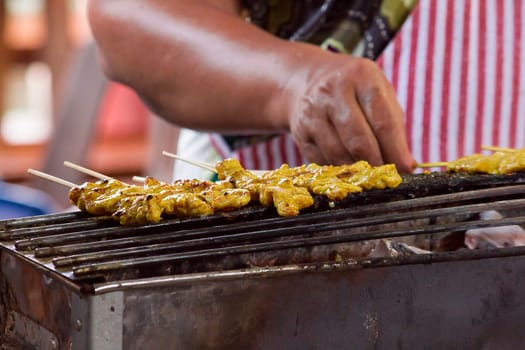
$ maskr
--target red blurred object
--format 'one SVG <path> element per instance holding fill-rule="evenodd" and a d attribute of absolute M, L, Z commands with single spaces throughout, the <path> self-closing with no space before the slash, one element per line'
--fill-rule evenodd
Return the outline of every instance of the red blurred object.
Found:
<path fill-rule="evenodd" d="M 148 112 L 143 103 L 133 90 L 123 85 L 115 83 L 110 83 L 108 87 L 100 108 L 97 126 L 96 136 L 97 140 L 112 140 L 125 139 L 144 136 L 147 132 L 148 124 Z"/>

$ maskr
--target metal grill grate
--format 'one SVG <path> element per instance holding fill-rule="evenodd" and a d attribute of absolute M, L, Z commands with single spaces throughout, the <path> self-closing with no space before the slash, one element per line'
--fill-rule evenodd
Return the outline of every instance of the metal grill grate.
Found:
<path fill-rule="evenodd" d="M 134 227 L 121 227 L 107 217 L 94 217 L 78 212 L 0 221 L 0 243 L 13 254 L 20 255 L 59 273 L 70 280 L 86 283 L 116 281 L 125 279 L 239 268 L 255 265 L 307 262 L 312 260 L 312 249 L 327 248 L 314 261 L 333 259 L 333 245 L 398 237 L 436 235 L 463 231 L 473 228 L 524 224 L 525 218 L 519 210 L 525 206 L 523 174 L 504 177 L 480 177 L 474 182 L 469 178 L 447 175 L 446 182 L 434 181 L 434 188 L 427 183 L 415 189 L 411 182 L 395 190 L 378 191 L 357 195 L 340 203 L 338 208 L 330 209 L 320 201 L 314 210 L 292 218 L 275 217 L 271 209 L 258 207 L 206 217 L 187 219 L 170 219 L 157 224 Z M 516 214 L 498 220 L 479 220 L 479 213 L 487 210 L 499 210 Z M 444 183 L 450 193 L 436 195 L 432 192 L 443 192 Z M 496 187 L 464 191 L 465 188 L 488 187 Z"/>

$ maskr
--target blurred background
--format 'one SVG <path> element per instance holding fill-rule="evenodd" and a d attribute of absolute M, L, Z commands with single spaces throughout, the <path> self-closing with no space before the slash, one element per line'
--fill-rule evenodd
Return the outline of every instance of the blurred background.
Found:
<path fill-rule="evenodd" d="M 28 168 L 37 169 L 77 184 L 94 179 L 64 166 L 63 161 L 69 161 L 111 176 L 126 179 L 134 175 L 151 175 L 163 180 L 171 180 L 172 162 L 161 155 L 161 150 L 175 151 L 177 129 L 149 113 L 140 100 L 129 88 L 107 81 L 100 69 L 86 16 L 86 0 L 0 0 L 0 219 L 57 212 L 71 209 L 67 196 L 68 188 L 26 173 Z"/>

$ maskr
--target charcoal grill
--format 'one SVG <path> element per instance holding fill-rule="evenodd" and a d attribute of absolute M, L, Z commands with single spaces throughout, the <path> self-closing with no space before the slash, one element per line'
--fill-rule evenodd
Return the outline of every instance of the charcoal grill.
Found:
<path fill-rule="evenodd" d="M 297 217 L 278 218 L 272 209 L 258 207 L 193 219 L 167 219 L 158 224 L 123 228 L 109 218 L 92 216 L 79 212 L 39 216 L 0 221 L 0 298 L 1 349 L 378 349 L 455 349 L 477 349 L 522 344 L 521 331 L 515 330 L 525 319 L 525 247 L 473 250 L 444 248 L 442 242 L 471 228 L 522 225 L 525 221 L 525 174 L 499 176 L 434 173 L 407 176 L 399 188 L 355 194 L 336 204 L 317 197 L 315 206 Z M 393 238 L 406 245 L 417 244 L 431 253 L 375 256 L 369 252 L 374 243 Z M 496 209 L 506 215 L 497 220 L 480 220 L 479 212 Z"/>

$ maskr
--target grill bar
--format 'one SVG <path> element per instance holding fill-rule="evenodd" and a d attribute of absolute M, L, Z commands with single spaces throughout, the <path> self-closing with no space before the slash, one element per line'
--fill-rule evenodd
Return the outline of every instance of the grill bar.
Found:
<path fill-rule="evenodd" d="M 64 233 L 91 230 L 98 228 L 107 228 L 108 225 L 116 226 L 117 223 L 112 220 L 104 219 L 100 220 L 95 217 L 78 222 L 71 222 L 55 224 L 43 227 L 37 226 L 35 227 L 14 229 L 10 231 L 0 235 L 0 240 L 20 240 L 32 237 L 36 235 L 40 237 L 51 236 Z"/>
<path fill-rule="evenodd" d="M 402 237 L 402 236 L 460 231 L 477 228 L 506 226 L 513 225 L 520 225 L 525 223 L 525 216 L 493 220 L 479 220 L 462 223 L 456 223 L 432 225 L 428 225 L 411 229 L 391 230 L 380 230 L 372 232 L 362 233 L 352 233 L 335 236 L 320 237 L 296 239 L 295 240 L 235 246 L 223 248 L 215 248 L 186 253 L 187 252 L 150 257 L 127 259 L 123 260 L 97 264 L 90 264 L 72 267 L 75 276 L 96 275 L 106 272 L 128 268 L 134 268 L 202 258 L 225 256 L 283 249 L 351 242 L 373 239 Z M 333 225 L 338 229 L 342 228 L 337 225 Z"/>
<path fill-rule="evenodd" d="M 202 217 L 186 219 L 169 219 L 159 223 L 140 226 L 116 226 L 112 220 L 105 228 L 90 230 L 89 231 L 77 230 L 73 232 L 67 226 L 67 232 L 58 230 L 58 234 L 43 237 L 39 235 L 31 238 L 19 240 L 15 242 L 16 250 L 27 251 L 33 251 L 37 248 L 49 246 L 56 246 L 81 242 L 118 238 L 119 237 L 137 237 L 140 233 L 147 234 L 151 234 L 159 232 L 173 232 L 174 227 L 180 228 L 210 226 L 233 220 L 229 217 L 230 213 L 226 213 L 221 215 L 215 215 L 208 217 Z M 236 212 L 236 218 L 249 220 L 257 218 L 264 214 L 269 209 L 265 208 L 249 208 L 251 209 Z M 4 240 L 11 240 L 10 236 L 9 238 Z"/>
<path fill-rule="evenodd" d="M 151 256 L 164 254 L 178 250 L 186 252 L 195 249 L 210 246 L 224 245 L 239 242 L 246 242 L 274 238 L 317 233 L 334 230 L 373 226 L 404 221 L 411 221 L 429 217 L 452 216 L 474 214 L 489 210 L 506 210 L 525 207 L 525 198 L 517 200 L 506 200 L 489 203 L 474 204 L 457 207 L 450 207 L 419 211 L 414 212 L 398 213 L 356 219 L 349 217 L 343 220 L 338 220 L 335 224 L 319 223 L 312 223 L 290 227 L 283 227 L 245 232 L 236 234 L 218 235 L 197 239 L 161 244 L 150 244 L 133 247 L 103 251 L 104 242 L 100 242 L 96 252 L 52 259 L 54 264 L 58 268 L 107 260 L 112 260 L 125 257 L 131 259 L 145 255 Z M 371 239 L 364 234 L 361 240 Z M 145 242 L 141 240 L 134 243 L 140 244 Z"/>
<path fill-rule="evenodd" d="M 267 256 L 278 256 L 278 265 L 310 261 L 309 257 L 320 257 L 318 261 L 329 261 L 335 248 L 349 246 L 337 244 L 388 238 L 458 232 L 473 228 L 523 224 L 525 212 L 519 210 L 525 207 L 525 174 L 498 177 L 451 175 L 420 176 L 416 182 L 404 182 L 399 188 L 364 192 L 350 196 L 336 204 L 336 208 L 329 209 L 330 204 L 324 197 L 316 198 L 316 204 L 295 218 L 276 217 L 274 208 L 250 207 L 237 211 L 190 219 L 168 218 L 157 224 L 123 228 L 109 218 L 94 217 L 79 212 L 0 221 L 0 240 L 4 247 L 62 275 L 74 283 L 89 283 L 160 275 L 208 271 L 249 266 L 254 261 L 245 259 L 255 257 L 255 266 L 265 266 Z M 487 210 L 505 210 L 513 212 L 510 218 L 480 222 L 477 214 Z M 428 242 L 437 238 L 424 236 L 416 239 Z M 309 256 L 313 249 L 300 249 L 315 247 L 316 256 Z M 298 260 L 288 260 L 290 255 Z M 452 217 L 454 222 L 445 222 Z"/>
<path fill-rule="evenodd" d="M 0 230 L 4 231 L 7 230 L 19 228 L 43 225 L 59 224 L 62 223 L 85 218 L 90 216 L 88 214 L 81 212 L 69 212 L 65 213 L 53 214 L 48 214 L 36 216 L 13 219 L 6 220 L 0 221 Z"/>
<path fill-rule="evenodd" d="M 51 236 L 26 239 L 17 241 L 15 245 L 18 250 L 27 251 L 32 251 L 38 248 L 49 247 L 55 247 L 47 250 L 42 249 L 39 253 L 40 257 L 53 255 L 60 252 L 68 253 L 68 251 L 61 251 L 59 246 L 70 244 L 83 244 L 81 242 L 130 237 L 132 242 L 138 242 L 141 238 L 147 240 L 149 235 L 161 232 L 167 232 L 177 238 L 197 237 L 203 235 L 216 235 L 223 232 L 231 233 L 245 231 L 263 230 L 277 223 L 281 226 L 289 226 L 325 220 L 335 221 L 348 216 L 361 216 L 380 213 L 432 206 L 456 203 L 484 198 L 494 198 L 525 193 L 525 185 L 517 185 L 454 193 L 390 202 L 366 205 L 342 210 L 332 210 L 302 215 L 290 218 L 274 218 L 252 222 L 243 222 L 239 224 L 230 224 L 222 228 L 210 228 L 213 221 L 204 219 L 193 220 L 197 223 L 202 221 L 208 227 L 202 230 L 182 231 L 174 232 L 175 225 L 182 222 L 178 220 L 169 220 L 156 224 L 137 227 L 114 227 L 68 233 L 63 233 Z M 166 236 L 160 236 L 161 241 Z M 75 248 L 68 247 L 70 251 Z"/>

